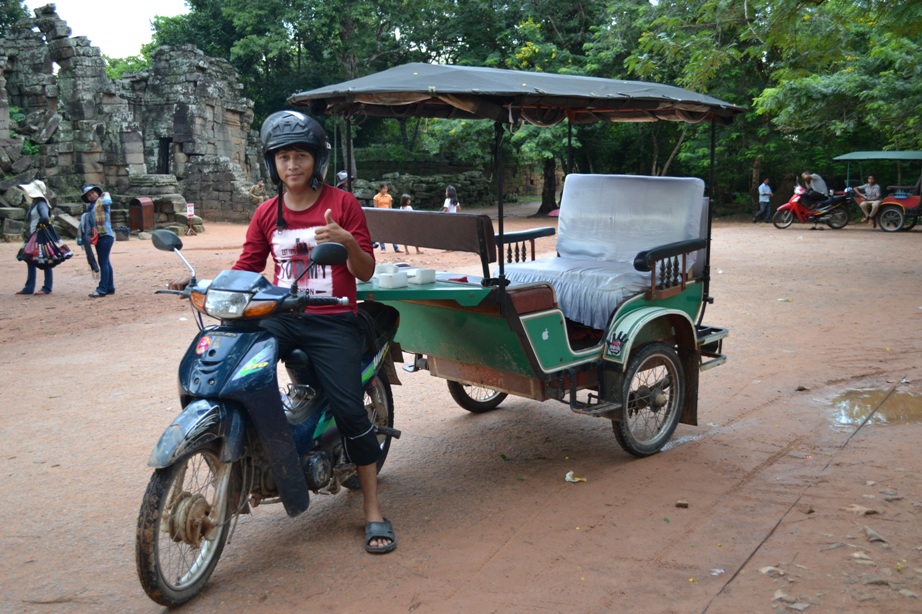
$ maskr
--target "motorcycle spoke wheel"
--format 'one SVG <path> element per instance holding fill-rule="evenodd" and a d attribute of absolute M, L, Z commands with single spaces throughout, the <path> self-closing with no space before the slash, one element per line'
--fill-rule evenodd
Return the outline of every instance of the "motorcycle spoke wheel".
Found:
<path fill-rule="evenodd" d="M 905 222 L 905 217 L 902 209 L 896 206 L 882 207 L 877 216 L 878 223 L 881 229 L 886 232 L 896 232 L 901 230 Z"/>
<path fill-rule="evenodd" d="M 626 452 L 638 457 L 649 456 L 659 451 L 669 440 L 677 427 L 684 404 L 684 393 L 685 385 L 683 368 L 674 349 L 665 343 L 651 343 L 638 349 L 631 357 L 624 379 L 620 421 L 613 422 L 613 428 L 617 441 Z"/>
<path fill-rule="evenodd" d="M 772 218 L 772 222 L 775 227 L 779 229 L 784 229 L 790 226 L 793 222 L 793 213 L 789 210 L 777 210 Z"/>
<path fill-rule="evenodd" d="M 458 405 L 464 409 L 473 413 L 482 413 L 490 411 L 497 408 L 508 395 L 495 389 L 474 385 L 463 384 L 456 381 L 448 381 L 448 389 L 452 397 Z"/>
<path fill-rule="evenodd" d="M 379 373 L 366 388 L 364 398 L 365 408 L 372 425 L 393 428 L 394 422 L 394 406 L 390 382 Z M 377 462 L 377 470 L 379 473 L 387 457 L 392 440 L 391 436 L 379 433 L 377 437 L 381 450 L 381 454 Z M 352 490 L 360 490 L 360 484 L 357 475 L 353 475 L 343 481 L 344 486 Z"/>
<path fill-rule="evenodd" d="M 169 467 L 154 472 L 144 496 L 139 515 L 136 539 L 136 565 L 141 584 L 148 596 L 156 603 L 167 606 L 175 606 L 190 600 L 201 591 L 213 572 L 223 550 L 229 529 L 230 504 L 228 495 L 232 466 L 220 462 L 216 449 L 200 448 Z M 223 500 L 224 510 L 218 509 Z"/>

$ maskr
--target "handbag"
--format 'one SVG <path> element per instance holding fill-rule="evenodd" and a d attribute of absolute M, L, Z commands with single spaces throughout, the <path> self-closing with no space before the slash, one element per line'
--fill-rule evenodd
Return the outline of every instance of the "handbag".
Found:
<path fill-rule="evenodd" d="M 20 249 L 17 255 L 18 260 L 34 264 L 34 260 L 36 252 L 37 238 L 38 232 L 36 229 L 36 232 L 32 233 L 25 241 L 23 245 Z"/>
<path fill-rule="evenodd" d="M 23 250 L 23 260 L 42 270 L 52 268 L 73 256 L 72 251 L 61 239 L 53 227 L 47 224 L 42 223 L 26 243 Z"/>

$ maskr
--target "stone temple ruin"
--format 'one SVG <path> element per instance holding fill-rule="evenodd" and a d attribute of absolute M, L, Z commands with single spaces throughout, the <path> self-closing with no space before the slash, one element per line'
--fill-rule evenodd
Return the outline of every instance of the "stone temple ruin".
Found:
<path fill-rule="evenodd" d="M 28 203 L 16 186 L 40 178 L 47 184 L 59 231 L 72 237 L 83 208 L 79 198 L 83 183 L 101 184 L 113 197 L 113 226 L 138 226 L 151 221 L 158 226 L 187 226 L 187 203 L 194 203 L 194 224 L 201 230 L 202 217 L 214 221 L 249 221 L 253 208 L 247 190 L 261 175 L 258 136 L 252 132 L 253 102 L 244 97 L 235 69 L 225 60 L 208 57 L 193 46 L 161 47 L 153 55 L 149 72 L 131 74 L 117 80 L 108 79 L 101 53 L 86 37 L 71 37 L 71 29 L 57 16 L 54 4 L 34 10 L 35 18 L 19 21 L 0 41 L 0 171 L 0 220 L 4 236 L 18 241 Z"/>

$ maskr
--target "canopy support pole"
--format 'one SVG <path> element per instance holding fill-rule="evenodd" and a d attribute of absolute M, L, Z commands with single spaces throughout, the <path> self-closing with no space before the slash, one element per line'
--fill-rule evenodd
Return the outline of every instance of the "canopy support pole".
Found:
<path fill-rule="evenodd" d="M 567 158 L 566 175 L 570 175 L 572 171 L 573 161 L 572 138 L 572 124 L 568 116 L 567 129 L 568 127 L 567 140 Z"/>
<path fill-rule="evenodd" d="M 698 320 L 700 326 L 704 317 L 707 305 L 713 302 L 713 298 L 709 295 L 710 277 L 710 265 L 712 234 L 712 226 L 714 207 L 715 158 L 716 140 L 716 125 L 715 118 L 712 116 L 710 123 L 710 148 L 709 171 L 709 177 L 706 194 L 708 199 L 707 212 L 707 235 L 704 273 L 703 304 Z"/>
<path fill-rule="evenodd" d="M 351 127 L 351 118 L 345 116 L 345 125 L 344 130 L 345 134 L 347 166 L 346 170 L 347 174 L 347 188 L 350 193 L 354 191 L 353 186 L 353 180 L 354 166 Z"/>
<path fill-rule="evenodd" d="M 499 265 L 499 283 L 500 291 L 504 292 L 505 281 L 504 268 L 504 213 L 503 190 L 504 186 L 503 177 L 503 160 L 502 156 L 503 124 L 501 121 L 496 121 L 494 125 L 494 157 L 497 192 L 498 220 L 498 239 L 496 242 L 497 254 L 497 258 Z"/>

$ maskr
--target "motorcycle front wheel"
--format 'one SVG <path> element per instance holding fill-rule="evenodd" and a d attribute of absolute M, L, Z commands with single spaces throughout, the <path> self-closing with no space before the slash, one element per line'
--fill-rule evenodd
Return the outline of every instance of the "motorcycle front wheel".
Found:
<path fill-rule="evenodd" d="M 393 428 L 394 422 L 394 408 L 392 392 L 390 383 L 382 373 L 374 377 L 366 388 L 364 398 L 365 408 L 371 425 Z M 392 439 L 390 435 L 378 433 L 377 438 L 381 450 L 381 454 L 377 462 L 377 472 L 381 470 L 388 454 Z M 342 482 L 345 487 L 354 490 L 360 489 L 360 483 L 357 475 L 353 475 Z"/>
<path fill-rule="evenodd" d="M 793 213 L 789 210 L 777 210 L 772 217 L 772 222 L 775 227 L 779 229 L 784 229 L 790 226 L 793 222 Z"/>
<path fill-rule="evenodd" d="M 840 229 L 845 227 L 849 222 L 849 213 L 845 206 L 840 206 L 830 213 L 826 223 L 831 229 Z"/>
<path fill-rule="evenodd" d="M 665 343 L 657 342 L 642 346 L 631 356 L 624 377 L 621 418 L 612 425 L 617 441 L 625 451 L 637 457 L 649 456 L 659 451 L 672 436 L 679 422 L 684 404 L 684 392 L 685 384 L 683 367 L 674 349 Z"/>
<path fill-rule="evenodd" d="M 156 603 L 166 606 L 177 606 L 195 597 L 205 586 L 219 560 L 228 535 L 232 506 L 229 495 L 234 465 L 222 463 L 215 446 L 202 446 L 172 465 L 155 471 L 144 495 L 139 515 L 136 538 L 136 562 L 139 579 L 146 594 Z"/>

